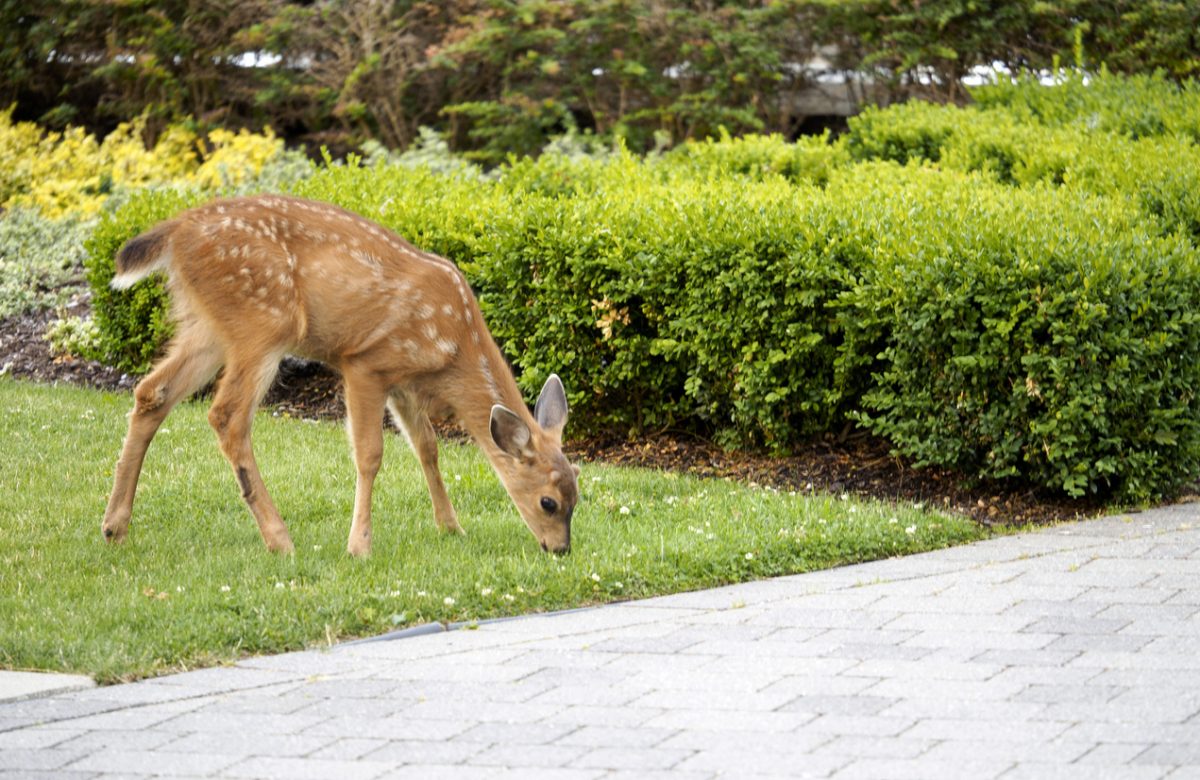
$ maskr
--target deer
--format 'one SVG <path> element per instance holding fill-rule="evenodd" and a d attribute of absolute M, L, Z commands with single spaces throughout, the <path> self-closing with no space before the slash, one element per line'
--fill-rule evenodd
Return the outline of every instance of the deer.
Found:
<path fill-rule="evenodd" d="M 420 249 L 381 225 L 332 204 L 289 196 L 270 194 L 215 200 L 176 215 L 127 241 L 116 255 L 113 289 L 125 289 L 156 272 L 165 272 L 175 332 L 164 354 L 135 388 L 134 401 L 101 528 L 104 539 L 117 544 L 127 537 L 138 480 L 149 444 L 174 405 L 217 379 L 208 418 L 268 551 L 292 553 L 295 545 L 259 473 L 251 441 L 252 418 L 286 354 L 321 361 L 341 374 L 348 434 L 357 476 L 347 552 L 353 556 L 368 556 L 372 539 L 371 495 L 382 460 L 385 408 L 421 463 L 437 526 L 447 533 L 464 534 L 439 471 L 437 441 L 431 418 L 453 417 L 482 451 L 543 551 L 569 553 L 572 515 L 578 500 L 578 469 L 563 456 L 562 437 L 569 409 L 559 376 L 549 375 L 530 413 L 505 358 L 486 325 L 465 276 L 451 260 Z"/>

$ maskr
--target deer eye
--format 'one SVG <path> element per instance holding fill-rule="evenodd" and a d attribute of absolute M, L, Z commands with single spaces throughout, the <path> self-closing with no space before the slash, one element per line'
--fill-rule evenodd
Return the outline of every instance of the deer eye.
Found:
<path fill-rule="evenodd" d="M 552 498 L 543 496 L 540 500 L 541 508 L 548 514 L 554 514 L 558 508 L 557 502 Z"/>

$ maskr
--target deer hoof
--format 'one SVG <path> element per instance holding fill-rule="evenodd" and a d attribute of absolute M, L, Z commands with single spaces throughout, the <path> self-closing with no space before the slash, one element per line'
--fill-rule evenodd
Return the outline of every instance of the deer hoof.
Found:
<path fill-rule="evenodd" d="M 102 526 L 101 530 L 104 540 L 111 544 L 119 544 L 125 541 L 128 531 L 127 524 L 123 525 L 115 523 L 105 522 Z"/>

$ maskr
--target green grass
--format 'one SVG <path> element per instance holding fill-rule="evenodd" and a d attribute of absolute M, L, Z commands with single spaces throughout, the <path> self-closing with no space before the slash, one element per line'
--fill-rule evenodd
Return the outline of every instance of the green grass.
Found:
<path fill-rule="evenodd" d="M 246 654 L 292 650 L 430 621 L 465 621 L 667 593 L 925 550 L 977 539 L 986 533 L 966 519 L 906 507 L 821 496 L 809 497 L 649 471 L 584 464 L 571 556 L 558 558 L 541 553 L 483 458 L 471 446 L 443 445 L 441 465 L 467 537 L 438 534 L 418 465 L 399 436 L 388 436 L 384 466 L 375 487 L 373 556 L 352 560 L 344 552 L 353 498 L 354 470 L 341 426 L 281 419 L 260 411 L 255 433 L 259 465 L 297 545 L 294 557 L 267 554 L 205 418 L 206 404 L 188 403 L 174 411 L 148 452 L 128 543 L 118 547 L 102 543 L 98 529 L 132 397 L 71 388 L 38 386 L 0 379 L 0 667 L 83 672 L 109 682 L 224 662 Z"/>

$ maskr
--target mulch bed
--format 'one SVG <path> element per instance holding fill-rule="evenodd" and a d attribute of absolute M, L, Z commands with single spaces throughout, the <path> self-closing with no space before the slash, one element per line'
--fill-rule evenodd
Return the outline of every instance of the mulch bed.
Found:
<path fill-rule="evenodd" d="M 960 475 L 932 469 L 916 469 L 890 453 L 886 442 L 859 432 L 843 438 L 822 436 L 801 444 L 791 456 L 777 457 L 757 453 L 727 452 L 709 442 L 685 435 L 656 434 L 637 438 L 596 438 L 569 442 L 568 454 L 575 459 L 690 473 L 705 477 L 728 478 L 784 490 L 827 492 L 922 504 L 970 516 L 983 524 L 1044 523 L 1095 515 L 1104 509 L 1098 502 L 1068 500 L 1036 490 L 964 484 Z M 47 323 L 61 315 L 51 312 L 39 312 L 0 320 L 0 373 L 43 383 L 66 383 L 109 390 L 131 390 L 138 379 L 94 361 L 53 357 L 43 336 Z M 337 419 L 343 415 L 338 375 L 320 364 L 286 358 L 265 403 L 293 417 Z M 89 298 L 84 292 L 68 305 L 66 314 L 87 315 Z M 458 430 L 444 424 L 442 435 L 461 436 Z"/>

